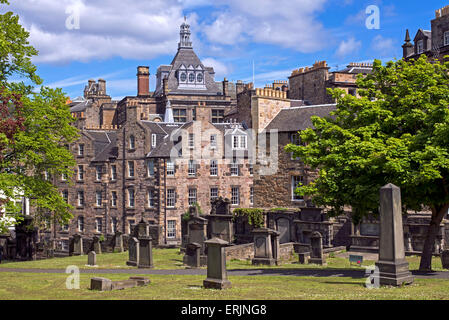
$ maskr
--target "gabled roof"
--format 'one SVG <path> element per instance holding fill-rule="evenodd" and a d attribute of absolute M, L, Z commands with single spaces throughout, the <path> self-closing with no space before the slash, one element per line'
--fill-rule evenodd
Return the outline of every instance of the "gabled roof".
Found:
<path fill-rule="evenodd" d="M 95 131 L 85 131 L 93 140 L 94 149 L 95 155 L 93 162 L 104 162 L 109 161 L 110 158 L 115 158 L 118 156 L 117 139 L 117 132 Z"/>
<path fill-rule="evenodd" d="M 327 105 L 304 106 L 302 107 L 293 107 L 282 109 L 278 114 L 269 124 L 265 129 L 267 130 L 277 130 L 280 132 L 295 132 L 304 130 L 309 128 L 313 128 L 313 125 L 311 119 L 312 116 L 324 117 L 330 117 L 330 113 L 336 109 L 336 104 L 329 104 Z"/>

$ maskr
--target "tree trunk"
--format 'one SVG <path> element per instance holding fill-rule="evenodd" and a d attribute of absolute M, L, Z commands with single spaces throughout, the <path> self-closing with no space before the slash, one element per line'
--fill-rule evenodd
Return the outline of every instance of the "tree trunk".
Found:
<path fill-rule="evenodd" d="M 444 205 L 444 206 L 437 209 L 432 209 L 432 216 L 430 224 L 427 232 L 427 236 L 423 248 L 420 264 L 419 271 L 428 272 L 432 271 L 432 260 L 433 250 L 435 242 L 436 237 L 439 231 L 440 225 L 444 217 L 448 211 L 448 205 Z"/>

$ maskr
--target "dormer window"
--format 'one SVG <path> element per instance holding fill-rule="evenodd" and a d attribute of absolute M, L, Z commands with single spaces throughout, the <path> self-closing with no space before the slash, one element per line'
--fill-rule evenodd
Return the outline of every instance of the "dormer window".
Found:
<path fill-rule="evenodd" d="M 423 40 L 419 40 L 417 43 L 417 54 L 422 54 L 424 51 L 424 44 Z"/>
<path fill-rule="evenodd" d="M 181 72 L 180 75 L 180 81 L 182 82 L 186 82 L 187 78 L 187 76 L 185 72 Z"/>
<path fill-rule="evenodd" d="M 195 82 L 195 74 L 194 73 L 190 73 L 189 76 L 189 82 L 191 83 Z"/>
<path fill-rule="evenodd" d="M 247 136 L 243 135 L 234 135 L 233 138 L 233 149 L 240 149 L 242 150 L 247 148 Z"/>
<path fill-rule="evenodd" d="M 197 76 L 197 82 L 202 83 L 204 78 L 203 77 L 203 76 L 200 72 Z"/>

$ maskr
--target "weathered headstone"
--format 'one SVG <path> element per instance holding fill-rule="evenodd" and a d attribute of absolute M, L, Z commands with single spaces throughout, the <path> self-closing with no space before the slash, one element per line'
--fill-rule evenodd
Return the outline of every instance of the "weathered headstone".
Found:
<path fill-rule="evenodd" d="M 311 250 L 310 255 L 309 264 L 316 264 L 323 265 L 326 263 L 323 252 L 323 246 L 322 235 L 318 232 L 313 232 L 311 238 Z"/>
<path fill-rule="evenodd" d="M 104 291 L 119 290 L 136 287 L 137 286 L 145 286 L 149 284 L 150 280 L 144 277 L 130 277 L 129 280 L 113 281 L 109 279 L 105 278 L 96 277 L 91 279 L 91 285 L 90 289 L 93 290 Z"/>
<path fill-rule="evenodd" d="M 207 256 L 207 278 L 203 282 L 204 287 L 208 289 L 226 289 L 232 287 L 231 283 L 227 278 L 226 261 L 226 257 L 225 248 L 229 243 L 219 238 L 213 238 L 213 239 L 206 241 L 208 255 Z"/>
<path fill-rule="evenodd" d="M 135 235 L 137 238 L 149 236 L 149 224 L 144 221 L 143 218 L 142 219 L 137 225 L 136 235 Z"/>
<path fill-rule="evenodd" d="M 154 268 L 153 264 L 152 245 L 152 238 L 149 236 L 143 236 L 138 238 L 139 244 L 139 255 L 138 268 Z"/>
<path fill-rule="evenodd" d="M 297 243 L 299 244 L 295 244 L 295 252 L 297 252 L 298 253 L 299 261 L 300 264 L 308 264 L 310 256 L 311 248 L 310 244 L 303 244 Z"/>
<path fill-rule="evenodd" d="M 125 263 L 129 266 L 138 266 L 139 262 L 140 248 L 138 239 L 134 237 L 131 237 L 129 240 L 128 250 L 129 254 L 129 260 Z"/>
<path fill-rule="evenodd" d="M 84 254 L 83 247 L 83 240 L 80 234 L 74 234 L 73 237 L 73 255 L 77 256 L 82 255 Z"/>
<path fill-rule="evenodd" d="M 444 250 L 441 254 L 441 260 L 443 269 L 449 269 L 449 250 Z"/>
<path fill-rule="evenodd" d="M 96 252 L 94 251 L 92 251 L 88 253 L 88 265 L 90 266 L 94 266 L 98 265 L 96 263 Z"/>
<path fill-rule="evenodd" d="M 272 240 L 271 236 L 276 231 L 265 228 L 260 228 L 258 229 L 254 229 L 252 232 L 254 236 L 254 257 L 252 260 L 253 265 L 261 264 L 268 265 L 272 266 L 276 264 L 276 261 L 273 256 Z"/>
<path fill-rule="evenodd" d="M 186 246 L 186 251 L 185 255 L 183 259 L 183 263 L 193 268 L 197 268 L 201 267 L 202 263 L 201 262 L 201 245 L 197 243 L 191 243 Z"/>
<path fill-rule="evenodd" d="M 122 232 L 118 231 L 115 233 L 114 240 L 114 246 L 113 251 L 116 252 L 124 252 L 123 240 L 123 236 Z"/>
<path fill-rule="evenodd" d="M 101 254 L 102 253 L 101 246 L 100 238 L 98 236 L 94 236 L 93 239 L 91 251 L 93 251 L 97 254 Z"/>
<path fill-rule="evenodd" d="M 233 224 L 233 217 L 230 210 L 231 204 L 230 199 L 224 199 L 221 197 L 211 202 L 212 207 L 211 214 L 207 216 L 208 221 L 208 238 L 219 238 L 230 243 L 232 242 L 234 237 Z"/>
<path fill-rule="evenodd" d="M 380 220 L 379 261 L 375 264 L 379 269 L 379 281 L 380 285 L 386 285 L 399 286 L 403 284 L 409 284 L 413 283 L 414 279 L 409 270 L 409 265 L 405 258 L 404 239 L 402 216 L 402 209 L 400 188 L 392 184 L 388 184 L 380 189 Z"/>

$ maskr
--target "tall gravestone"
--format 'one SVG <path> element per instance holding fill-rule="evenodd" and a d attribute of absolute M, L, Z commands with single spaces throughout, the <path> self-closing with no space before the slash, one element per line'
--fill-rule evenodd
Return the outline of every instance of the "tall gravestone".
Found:
<path fill-rule="evenodd" d="M 409 265 L 405 258 L 404 239 L 402 216 L 402 209 L 400 188 L 392 184 L 388 184 L 380 189 L 380 221 L 379 260 L 376 264 L 379 270 L 379 281 L 380 285 L 386 285 L 399 286 L 403 284 L 409 284 L 413 283 L 414 279 L 409 270 Z"/>
<path fill-rule="evenodd" d="M 311 241 L 311 250 L 310 255 L 309 264 L 315 264 L 324 265 L 326 262 L 323 251 L 323 241 L 321 233 L 317 232 L 313 232 L 310 239 Z"/>
<path fill-rule="evenodd" d="M 93 239 L 91 251 L 93 251 L 97 254 L 101 254 L 102 252 L 100 238 L 98 236 L 94 236 Z"/>
<path fill-rule="evenodd" d="M 278 239 L 279 233 L 274 230 L 269 229 L 265 228 L 260 228 L 258 229 L 254 229 L 252 232 L 254 236 L 254 257 L 252 260 L 253 265 L 261 264 L 273 266 L 278 263 L 279 251 Z M 276 250 L 275 255 L 273 249 Z"/>
<path fill-rule="evenodd" d="M 213 238 L 213 239 L 206 241 L 207 249 L 208 253 L 207 258 L 207 278 L 203 282 L 204 287 L 208 289 L 227 289 L 232 287 L 231 282 L 227 278 L 226 261 L 226 257 L 225 248 L 229 243 L 219 238 Z"/>
<path fill-rule="evenodd" d="M 80 234 L 74 234 L 73 237 L 73 255 L 77 256 L 85 254 L 84 253 L 83 244 L 83 240 Z"/>
<path fill-rule="evenodd" d="M 139 255 L 138 268 L 153 268 L 152 244 L 152 238 L 149 236 L 142 236 L 138 238 L 139 244 Z"/>
<path fill-rule="evenodd" d="M 139 262 L 139 257 L 140 251 L 139 240 L 136 238 L 135 237 L 131 237 L 129 240 L 128 249 L 129 256 L 129 260 L 125 263 L 129 266 L 138 266 Z"/>
<path fill-rule="evenodd" d="M 123 236 L 122 232 L 118 231 L 116 231 L 114 237 L 114 246 L 113 251 L 116 252 L 124 252 L 123 240 Z"/>
<path fill-rule="evenodd" d="M 94 251 L 92 251 L 88 253 L 88 265 L 91 266 L 96 266 L 96 252 Z"/>
<path fill-rule="evenodd" d="M 230 243 L 232 243 L 234 239 L 233 224 L 232 222 L 233 218 L 231 211 L 231 200 L 220 197 L 211 202 L 212 207 L 210 215 L 206 216 L 209 221 L 208 226 L 208 234 L 209 238 L 219 238 Z"/>

